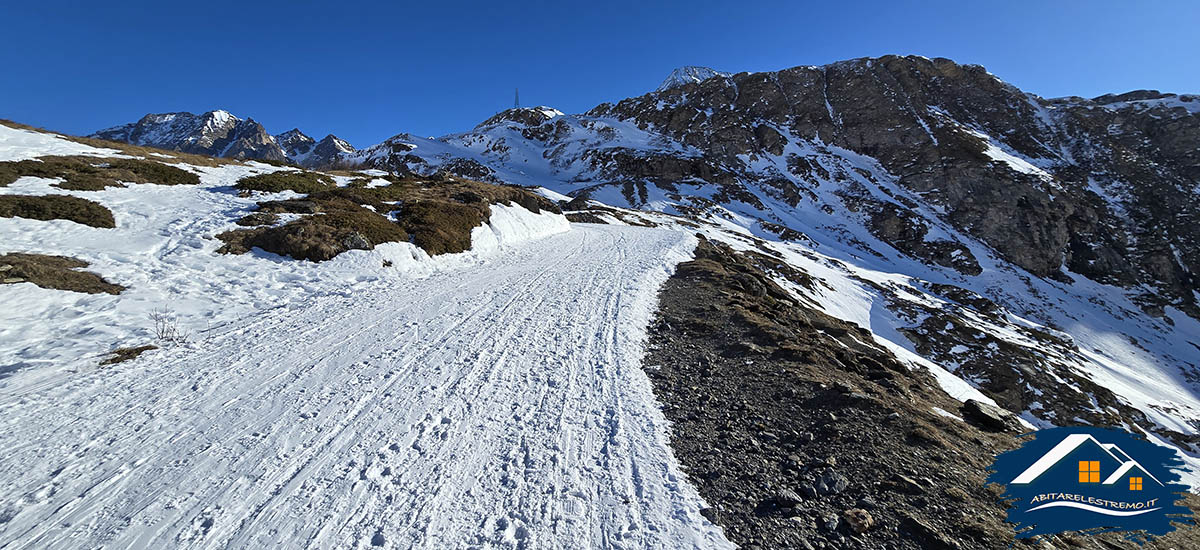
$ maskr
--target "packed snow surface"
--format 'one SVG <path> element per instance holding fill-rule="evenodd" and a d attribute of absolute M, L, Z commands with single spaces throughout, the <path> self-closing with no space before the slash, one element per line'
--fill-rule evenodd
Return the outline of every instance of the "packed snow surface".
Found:
<path fill-rule="evenodd" d="M 377 545 L 393 548 L 575 548 L 592 546 L 639 548 L 728 547 L 721 533 L 698 513 L 703 503 L 684 479 L 668 447 L 665 422 L 640 365 L 645 328 L 654 309 L 657 288 L 694 247 L 694 238 L 678 232 L 634 227 L 583 226 L 520 246 L 491 261 L 416 277 L 382 280 L 351 293 L 288 302 L 207 334 L 200 346 L 167 348 L 116 368 L 86 370 L 52 384 L 0 389 L 0 517 L 0 547 L 356 548 Z"/>
<path fill-rule="evenodd" d="M 731 547 L 719 530 L 698 513 L 703 504 L 670 453 L 666 423 L 639 362 L 659 286 L 696 246 L 690 234 L 657 228 L 571 226 L 561 214 L 531 212 L 517 205 L 493 205 L 489 222 L 472 230 L 469 252 L 431 257 L 411 243 L 387 243 L 315 264 L 256 251 L 245 255 L 217 255 L 218 235 L 262 200 L 295 196 L 290 192 L 241 197 L 230 187 L 239 177 L 279 169 L 259 162 L 205 167 L 178 165 L 200 174 L 200 185 L 139 184 L 88 192 L 54 188 L 55 179 L 24 177 L 0 189 L 0 194 L 72 194 L 98 202 L 112 211 L 118 227 L 104 230 L 61 220 L 0 219 L 0 251 L 67 255 L 90 262 L 86 269 L 128 288 L 115 297 L 45 289 L 26 283 L 0 285 L 0 484 L 0 548 L 418 548 Z M 55 136 L 0 126 L 0 161 L 50 154 L 117 156 L 117 151 L 87 147 Z M 151 343 L 161 347 L 127 363 L 99 366 L 108 350 Z M 149 314 L 163 313 L 188 336 L 183 342 L 157 339 Z"/>

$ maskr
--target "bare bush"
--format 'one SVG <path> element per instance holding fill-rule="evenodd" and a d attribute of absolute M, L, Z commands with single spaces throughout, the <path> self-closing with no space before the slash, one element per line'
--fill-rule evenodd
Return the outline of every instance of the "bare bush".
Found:
<path fill-rule="evenodd" d="M 154 324 L 155 335 L 158 340 L 169 343 L 177 344 L 186 343 L 190 338 L 190 334 L 180 328 L 177 319 L 167 311 L 155 309 L 150 314 L 150 318 Z"/>

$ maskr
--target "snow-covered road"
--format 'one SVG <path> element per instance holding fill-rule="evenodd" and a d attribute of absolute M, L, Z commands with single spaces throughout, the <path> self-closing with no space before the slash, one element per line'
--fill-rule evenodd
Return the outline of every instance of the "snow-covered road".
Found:
<path fill-rule="evenodd" d="M 412 279 L 388 280 L 352 296 L 327 296 L 281 306 L 207 336 L 199 350 L 176 347 L 130 363 L 72 374 L 59 381 L 0 393 L 0 548 L 412 548 L 674 548 L 730 546 L 699 513 L 702 502 L 680 473 L 667 444 L 665 423 L 641 367 L 642 345 L 658 287 L 695 244 L 683 233 L 631 227 L 576 225 L 574 230 L 525 244 L 488 263 Z"/>

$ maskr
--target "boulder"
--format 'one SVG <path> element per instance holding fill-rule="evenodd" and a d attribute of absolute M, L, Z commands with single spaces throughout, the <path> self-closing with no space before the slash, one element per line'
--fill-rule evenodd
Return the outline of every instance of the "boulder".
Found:
<path fill-rule="evenodd" d="M 1022 425 L 1015 415 L 1008 411 L 998 407 L 969 398 L 960 408 L 964 419 L 971 423 L 991 431 L 1004 432 L 1008 431 L 1015 432 L 1022 431 Z"/>

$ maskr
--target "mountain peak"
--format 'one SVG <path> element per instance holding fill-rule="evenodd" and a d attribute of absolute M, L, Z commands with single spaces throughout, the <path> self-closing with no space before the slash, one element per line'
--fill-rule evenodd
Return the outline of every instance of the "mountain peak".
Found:
<path fill-rule="evenodd" d="M 563 116 L 562 112 L 556 109 L 545 106 L 539 106 L 535 107 L 522 107 L 507 109 L 496 114 L 479 124 L 476 128 L 482 128 L 495 125 L 505 121 L 515 122 L 527 126 L 537 126 L 549 120 L 559 116 Z"/>
<path fill-rule="evenodd" d="M 317 143 L 316 147 L 319 151 L 324 148 L 332 148 L 330 151 L 331 154 L 336 154 L 336 152 L 353 152 L 357 150 L 348 142 L 332 134 L 328 134 Z"/>
<path fill-rule="evenodd" d="M 284 151 L 290 160 L 305 156 L 311 152 L 317 142 L 297 128 L 291 130 L 274 136 L 275 141 Z"/>
<path fill-rule="evenodd" d="M 658 92 L 692 83 L 698 83 L 713 77 L 729 77 L 731 73 L 720 72 L 708 67 L 698 66 L 685 66 L 674 69 L 671 73 L 656 90 Z"/>
<path fill-rule="evenodd" d="M 293 128 L 293 129 L 277 135 L 276 139 L 280 140 L 297 139 L 312 139 L 297 128 Z"/>
<path fill-rule="evenodd" d="M 210 118 L 218 122 L 225 122 L 230 120 L 239 121 L 241 120 L 229 112 L 222 109 L 218 109 L 204 113 L 205 118 Z"/>
<path fill-rule="evenodd" d="M 206 111 L 199 115 L 188 112 L 148 114 L 137 122 L 107 129 L 96 133 L 92 137 L 176 150 L 190 153 L 237 158 L 252 158 L 274 160 L 283 160 L 287 158 L 284 152 L 266 132 L 261 125 L 249 118 L 244 120 L 222 109 Z"/>

